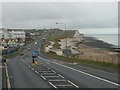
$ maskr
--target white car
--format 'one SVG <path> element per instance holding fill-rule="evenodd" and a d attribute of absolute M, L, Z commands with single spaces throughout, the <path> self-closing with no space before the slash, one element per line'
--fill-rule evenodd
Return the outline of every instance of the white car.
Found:
<path fill-rule="evenodd" d="M 37 44 L 37 42 L 34 43 Z"/>

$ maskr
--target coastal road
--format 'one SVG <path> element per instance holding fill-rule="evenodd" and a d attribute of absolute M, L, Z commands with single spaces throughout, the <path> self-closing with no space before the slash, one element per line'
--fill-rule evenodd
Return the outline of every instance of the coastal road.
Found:
<path fill-rule="evenodd" d="M 118 88 L 118 77 L 117 73 L 112 74 L 112 73 L 102 71 L 95 69 L 87 67 L 79 66 L 76 65 L 63 62 L 58 62 L 58 60 L 46 57 L 45 56 L 41 54 L 39 57 L 39 63 L 43 63 L 41 64 L 45 65 L 63 76 L 64 77 L 69 80 L 73 83 L 77 85 L 81 88 Z M 35 40 L 36 41 L 39 43 L 36 45 L 35 46 L 34 42 L 31 44 L 27 46 L 31 48 L 31 50 L 29 53 L 26 49 L 24 52 L 25 56 L 24 55 L 24 60 L 22 57 L 18 56 L 14 57 L 16 58 L 9 59 L 7 63 L 8 67 L 9 75 L 11 86 L 13 88 L 51 88 L 51 86 L 37 74 L 28 67 L 25 63 L 30 62 L 32 65 L 32 60 L 31 56 L 33 51 L 41 49 L 41 46 L 43 42 L 42 37 Z"/>
<path fill-rule="evenodd" d="M 97 68 L 95 69 L 87 67 L 79 66 L 67 63 L 62 62 L 58 62 L 58 60 L 53 59 L 45 57 L 45 56 L 41 54 L 39 57 L 39 63 L 42 63 L 59 73 L 63 76 L 69 80 L 70 80 L 74 83 L 78 85 L 79 87 L 84 88 L 118 88 L 119 84 L 118 86 L 118 76 L 117 72 L 113 74 L 114 73 L 111 73 L 103 71 L 97 70 Z M 38 50 L 38 48 L 40 48 L 42 42 L 43 44 L 42 40 L 38 39 L 40 40 L 36 40 L 38 43 L 38 45 L 31 44 L 31 50 Z M 27 56 L 27 59 L 24 60 L 29 60 Z"/>

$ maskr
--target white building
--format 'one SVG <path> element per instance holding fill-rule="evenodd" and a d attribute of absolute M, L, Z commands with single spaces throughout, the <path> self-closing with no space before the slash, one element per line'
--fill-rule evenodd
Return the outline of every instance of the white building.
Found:
<path fill-rule="evenodd" d="M 9 31 L 10 37 L 11 39 L 20 38 L 24 41 L 25 41 L 25 31 Z"/>
<path fill-rule="evenodd" d="M 63 52 L 62 49 L 50 49 L 49 51 L 55 52 L 57 55 L 63 56 Z"/>
<path fill-rule="evenodd" d="M 21 38 L 24 42 L 25 40 L 25 31 L 17 31 L 13 30 L 15 31 L 11 30 L 0 30 L 0 40 L 2 40 L 2 38 L 5 39 L 12 39 Z"/>

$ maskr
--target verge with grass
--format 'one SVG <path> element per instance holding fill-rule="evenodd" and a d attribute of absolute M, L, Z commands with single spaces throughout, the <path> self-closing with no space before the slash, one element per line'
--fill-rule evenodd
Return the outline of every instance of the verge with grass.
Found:
<path fill-rule="evenodd" d="M 5 58 L 11 58 L 15 56 L 21 54 L 19 53 L 25 49 L 26 48 L 22 48 L 17 51 L 11 54 L 5 55 L 2 56 Z"/>
<path fill-rule="evenodd" d="M 120 62 L 119 64 L 115 64 L 103 62 L 94 61 L 90 60 L 85 60 L 76 58 L 72 58 L 64 56 L 61 56 L 57 55 L 54 53 L 48 52 L 50 53 L 47 53 L 48 56 L 52 56 L 53 57 L 62 59 L 67 62 L 68 61 L 70 61 L 80 63 L 92 64 L 93 65 L 105 67 L 117 69 L 120 69 Z"/>

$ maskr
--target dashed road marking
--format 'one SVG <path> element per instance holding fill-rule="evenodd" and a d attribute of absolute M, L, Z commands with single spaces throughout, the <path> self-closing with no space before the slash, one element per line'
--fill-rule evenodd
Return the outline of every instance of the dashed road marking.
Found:
<path fill-rule="evenodd" d="M 46 68 L 51 69 L 49 67 Z"/>
<path fill-rule="evenodd" d="M 33 68 L 30 69 L 35 70 Z"/>
<path fill-rule="evenodd" d="M 35 71 L 38 75 L 40 73 L 36 71 Z"/>
<path fill-rule="evenodd" d="M 50 85 L 57 89 L 57 87 L 50 82 L 49 83 Z"/>
<path fill-rule="evenodd" d="M 56 74 L 56 71 L 52 70 L 51 71 L 39 71 L 39 72 L 35 70 L 34 68 L 33 68 L 24 62 L 30 69 L 33 70 L 35 73 L 40 74 L 41 73 L 40 77 L 41 76 L 41 78 L 43 78 L 44 80 L 47 80 L 46 78 L 57 78 L 58 77 L 64 78 L 62 75 L 58 74 L 57 75 L 54 75 L 54 74 Z M 49 83 L 50 85 L 53 86 L 54 88 L 57 88 L 56 85 L 54 85 L 52 82 L 54 82 L 54 81 L 59 81 L 60 82 L 60 81 L 68 81 L 64 79 L 62 80 L 62 79 L 57 79 L 57 80 L 48 80 L 49 81 L 48 83 Z M 58 86 L 72 86 L 73 85 L 73 82 L 72 85 L 66 84 L 66 85 L 58 85 Z M 53 74 L 53 76 L 49 76 L 49 74 Z M 46 66 L 49 70 L 51 69 L 45 65 L 43 65 Z M 43 76 L 44 74 L 47 74 L 47 75 Z M 39 72 L 41 72 L 39 73 Z M 50 82 L 50 81 L 52 81 Z"/>
<path fill-rule="evenodd" d="M 62 75 L 58 74 L 61 78 L 64 78 Z"/>
<path fill-rule="evenodd" d="M 53 70 L 52 70 L 55 74 L 57 72 Z"/>
<path fill-rule="evenodd" d="M 70 81 L 68 79 L 69 84 L 70 83 L 77 88 L 78 88 L 80 87 Z"/>
<path fill-rule="evenodd" d="M 41 75 L 40 76 L 45 80 L 47 79 Z"/>

